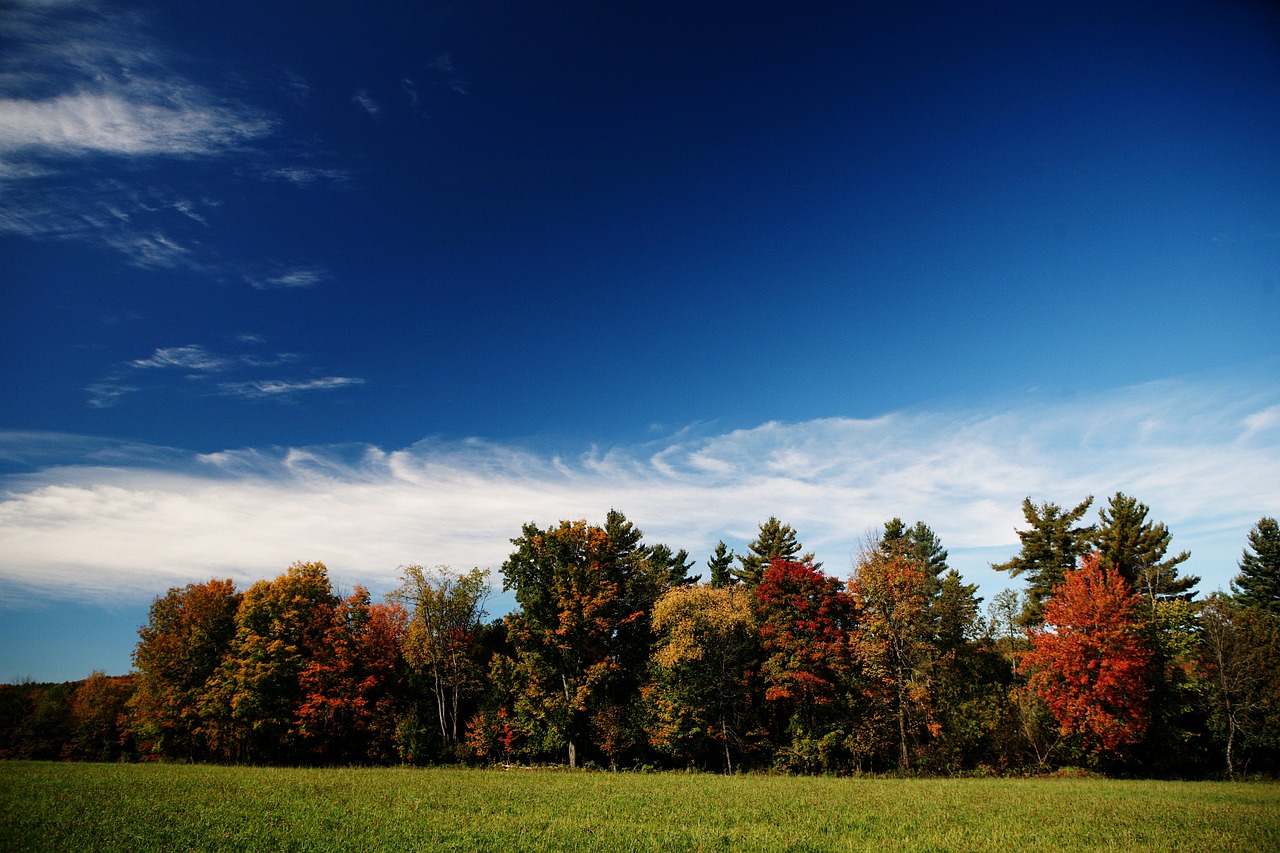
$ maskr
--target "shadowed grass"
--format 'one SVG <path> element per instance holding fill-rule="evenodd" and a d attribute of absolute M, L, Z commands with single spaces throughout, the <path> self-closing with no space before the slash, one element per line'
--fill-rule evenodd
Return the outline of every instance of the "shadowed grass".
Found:
<path fill-rule="evenodd" d="M 590 849 L 608 851 L 693 850 L 1066 850 L 1280 850 L 1280 786 L 1272 784 L 1045 779 L 895 780 L 665 774 L 612 774 L 522 770 L 412 769 L 288 769 L 166 765 L 131 765 L 0 762 L 0 848 L 42 850 L 320 850 L 345 849 L 510 851 Z"/>

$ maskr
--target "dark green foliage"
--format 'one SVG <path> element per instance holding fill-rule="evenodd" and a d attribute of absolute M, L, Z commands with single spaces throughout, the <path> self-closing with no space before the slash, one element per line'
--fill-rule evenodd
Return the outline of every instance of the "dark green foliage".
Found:
<path fill-rule="evenodd" d="M 770 564 L 776 560 L 813 564 L 814 555 L 810 553 L 799 556 L 802 547 L 798 541 L 796 532 L 792 527 L 771 516 L 766 522 L 760 524 L 758 537 L 748 545 L 749 554 L 737 556 L 741 567 L 733 572 L 734 578 L 752 589 L 757 587 Z M 814 568 L 822 567 L 818 563 Z"/>
<path fill-rule="evenodd" d="M 512 540 L 515 550 L 503 565 L 504 589 L 513 590 L 521 609 L 507 616 L 508 628 L 525 688 L 519 706 L 510 710 L 525 728 L 540 728 L 565 748 L 570 765 L 577 766 L 580 748 L 604 753 L 611 762 L 627 742 L 636 740 L 631 728 L 633 708 L 654 642 L 650 621 L 653 604 L 671 580 L 671 564 L 655 565 L 650 550 L 641 544 L 642 533 L 619 512 L 610 510 L 603 528 L 580 521 L 564 521 L 543 531 L 534 524 L 524 525 L 522 537 Z"/>
<path fill-rule="evenodd" d="M 948 570 L 947 559 L 949 554 L 943 547 L 941 541 L 930 527 L 920 520 L 908 528 L 900 518 L 896 517 L 885 523 L 879 546 L 886 556 L 891 556 L 896 554 L 904 556 L 920 565 L 930 580 L 930 592 L 935 593 L 942 574 Z"/>
<path fill-rule="evenodd" d="M 728 550 L 726 545 L 722 539 L 718 544 L 707 564 L 711 571 L 710 582 L 713 587 L 720 588 L 730 585 L 733 581 L 731 568 L 735 557 L 732 551 Z"/>
<path fill-rule="evenodd" d="M 660 543 L 649 547 L 649 558 L 657 570 L 665 573 L 666 577 L 665 585 L 669 587 L 692 585 L 701 580 L 701 575 L 690 576 L 689 572 L 694 566 L 686 550 L 682 549 L 674 553 L 669 546 Z"/>
<path fill-rule="evenodd" d="M 1234 595 L 1241 604 L 1280 615 L 1280 527 L 1274 517 L 1262 517 L 1248 535 L 1249 547 L 1244 550 L 1239 565 L 1241 571 L 1232 584 Z"/>
<path fill-rule="evenodd" d="M 1118 491 L 1099 513 L 1100 521 L 1096 534 L 1096 544 L 1101 564 L 1119 572 L 1147 602 L 1175 597 L 1192 597 L 1199 578 L 1195 576 L 1178 577 L 1178 566 L 1191 556 L 1186 552 L 1164 559 L 1172 537 L 1165 524 L 1148 521 L 1149 507 Z"/>
<path fill-rule="evenodd" d="M 1066 572 L 1075 568 L 1078 559 L 1091 549 L 1096 535 L 1094 525 L 1077 525 L 1092 503 L 1091 495 L 1075 507 L 1065 511 L 1055 503 L 1034 504 L 1029 497 L 1024 499 L 1022 507 L 1029 529 L 1017 532 L 1023 548 L 1019 554 L 1005 563 L 991 565 L 994 570 L 1009 572 L 1012 577 L 1027 575 L 1027 602 L 1021 618 L 1023 625 L 1036 625 L 1043 620 L 1042 605 L 1056 587 L 1063 583 Z"/>
<path fill-rule="evenodd" d="M 1208 722 L 1223 756 L 1228 774 L 1237 775 L 1252 769 L 1274 774 L 1280 770 L 1280 614 L 1243 604 L 1236 598 L 1214 594 L 1204 605 L 1200 620 L 1201 638 L 1199 648 Z"/>

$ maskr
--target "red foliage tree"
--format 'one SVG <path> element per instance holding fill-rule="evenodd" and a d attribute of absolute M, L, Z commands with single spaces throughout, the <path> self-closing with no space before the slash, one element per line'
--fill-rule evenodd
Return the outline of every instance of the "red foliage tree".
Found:
<path fill-rule="evenodd" d="M 1125 748 L 1141 740 L 1149 721 L 1147 671 L 1153 654 L 1143 634 L 1137 610 L 1139 601 L 1130 583 L 1117 572 L 1101 567 L 1096 554 L 1088 554 L 1077 569 L 1069 572 L 1044 607 L 1044 627 L 1028 632 L 1031 647 L 1022 660 L 1021 669 L 1030 673 L 1030 684 L 1051 709 L 1064 736 L 1078 735 L 1085 750 L 1096 756 L 1123 757 Z"/>
<path fill-rule="evenodd" d="M 855 620 L 855 604 L 839 579 L 827 576 L 812 565 L 778 559 L 771 562 L 756 591 L 765 659 L 761 670 L 766 687 L 765 698 L 779 721 L 791 735 L 793 753 L 837 730 L 844 716 L 840 701 L 844 697 L 853 663 L 849 632 Z"/>
<path fill-rule="evenodd" d="M 371 604 L 368 590 L 358 585 L 352 595 L 342 600 L 332 612 L 331 622 L 326 630 L 323 643 L 298 676 L 302 696 L 295 719 L 300 734 L 315 755 L 330 761 L 354 762 L 389 760 L 395 755 L 395 693 L 400 686 L 401 660 L 399 649 L 408 614 L 396 604 Z"/>

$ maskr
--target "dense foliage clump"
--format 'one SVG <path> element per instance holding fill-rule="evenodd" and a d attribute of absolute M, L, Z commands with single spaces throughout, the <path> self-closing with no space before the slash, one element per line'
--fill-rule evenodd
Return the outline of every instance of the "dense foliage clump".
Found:
<path fill-rule="evenodd" d="M 827 574 L 803 549 L 794 528 L 771 516 L 739 557 L 721 541 L 707 562 L 711 582 L 700 583 L 686 552 L 651 543 L 621 512 L 610 511 L 601 526 L 582 520 L 524 526 L 501 573 L 519 606 L 500 620 L 487 622 L 488 571 L 405 566 L 401 587 L 377 604 L 361 586 L 345 597 L 335 594 L 323 563 L 299 563 L 241 593 L 229 579 L 189 584 L 157 598 L 139 635 L 133 674 L 60 685 L 25 684 L 0 686 L 0 757 L 93 760 L 163 759 L 256 764 L 524 763 L 837 773 L 981 774 L 1037 772 L 1066 765 L 1111 773 L 1184 776 L 1275 772 L 1280 761 L 1280 551 L 1275 520 L 1263 517 L 1250 536 L 1232 592 L 1195 600 L 1196 577 L 1178 573 L 1189 554 L 1166 557 L 1172 534 L 1142 504 L 1118 492 L 1093 525 L 1082 523 L 1091 498 L 1070 509 L 1025 500 L 1021 553 L 995 568 L 1028 578 L 1027 590 L 997 594 L 984 619 L 975 587 L 947 565 L 947 552 L 929 525 L 893 519 L 867 541 L 845 581 Z"/>

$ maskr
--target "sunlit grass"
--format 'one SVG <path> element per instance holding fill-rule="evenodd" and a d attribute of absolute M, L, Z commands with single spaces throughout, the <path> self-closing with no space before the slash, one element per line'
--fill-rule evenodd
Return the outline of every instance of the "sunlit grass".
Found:
<path fill-rule="evenodd" d="M 249 850 L 672 850 L 1244 850 L 1280 850 L 1280 785 L 1056 779 L 893 780 L 656 774 L 569 773 L 565 771 L 433 769 L 286 769 L 164 765 L 67 764 L 0 762 L 0 848 L 19 850 Z"/>

